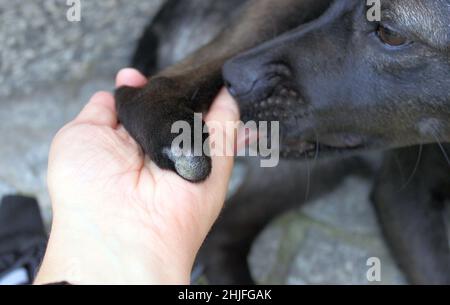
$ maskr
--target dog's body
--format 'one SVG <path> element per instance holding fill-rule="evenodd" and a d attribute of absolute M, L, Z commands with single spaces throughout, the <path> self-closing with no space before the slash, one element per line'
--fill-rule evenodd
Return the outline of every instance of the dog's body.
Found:
<path fill-rule="evenodd" d="M 446 156 L 447 145 L 440 144 L 450 142 L 450 0 L 399 0 L 383 1 L 383 18 L 381 24 L 367 21 L 365 1 L 353 0 L 284 0 L 182 1 L 170 0 L 153 25 L 146 31 L 135 57 L 134 65 L 147 74 L 159 71 L 144 91 L 122 87 L 117 93 L 119 116 L 123 124 L 159 166 L 174 170 L 176 161 L 163 154 L 163 148 L 170 147 L 174 136 L 170 132 L 171 123 L 180 120 L 193 121 L 193 112 L 206 109 L 224 83 L 239 102 L 244 120 L 278 120 L 281 124 L 282 155 L 288 159 L 301 159 L 339 153 L 342 157 L 321 160 L 311 171 L 311 181 L 306 181 L 305 162 L 285 161 L 276 169 L 252 168 L 243 187 L 231 200 L 200 254 L 210 281 L 217 283 L 244 283 L 252 281 L 245 262 L 251 242 L 262 227 L 277 214 L 300 203 L 305 197 L 312 198 L 333 189 L 346 174 L 374 175 L 375 184 L 372 198 L 387 240 L 400 265 L 412 283 L 450 283 L 450 254 L 442 210 L 444 201 L 450 197 L 450 165 Z M 185 52 L 173 52 L 171 58 L 167 56 L 165 45 L 177 28 L 173 16 L 192 18 L 190 7 L 198 15 L 215 12 L 211 18 L 198 18 L 203 24 L 198 29 L 210 28 L 210 37 L 226 29 L 204 47 L 176 65 L 165 68 L 183 56 Z M 210 171 L 210 160 L 205 157 L 190 159 L 192 170 L 177 173 L 189 180 L 202 181 Z M 346 155 L 364 154 L 369 151 L 386 149 L 381 166 L 376 167 L 360 158 Z M 197 44 L 206 43 L 209 35 L 191 35 L 202 38 Z M 158 39 L 161 52 L 159 56 L 154 52 Z M 269 190 L 262 195 L 260 189 Z"/>

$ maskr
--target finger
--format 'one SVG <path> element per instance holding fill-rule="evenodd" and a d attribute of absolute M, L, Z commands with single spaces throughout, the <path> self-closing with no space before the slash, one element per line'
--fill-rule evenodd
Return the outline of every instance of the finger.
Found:
<path fill-rule="evenodd" d="M 120 70 L 116 78 L 116 87 L 128 86 L 131 87 L 141 87 L 147 84 L 147 78 L 142 75 L 138 70 L 130 68 L 126 68 L 121 70 Z"/>
<path fill-rule="evenodd" d="M 117 115 L 115 109 L 115 104 L 113 95 L 109 92 L 101 91 L 93 95 L 87 105 L 83 109 L 73 122 L 77 124 L 90 124 L 108 126 L 115 128 L 118 124 Z"/>
<path fill-rule="evenodd" d="M 239 110 L 237 105 L 233 98 L 228 93 L 224 88 L 214 102 L 205 120 L 210 132 L 210 141 L 212 160 L 212 172 L 210 177 L 206 183 L 210 187 L 223 191 L 225 195 L 234 162 L 234 155 L 236 139 L 237 124 L 239 120 Z"/>

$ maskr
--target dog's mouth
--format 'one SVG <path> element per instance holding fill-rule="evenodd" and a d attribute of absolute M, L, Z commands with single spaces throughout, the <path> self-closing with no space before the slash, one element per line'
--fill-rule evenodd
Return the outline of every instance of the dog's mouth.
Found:
<path fill-rule="evenodd" d="M 254 120 L 271 122 L 276 121 L 285 129 L 298 129 L 296 122 L 307 119 L 311 115 L 309 105 L 300 93 L 287 84 L 278 84 L 262 98 L 257 102 L 245 103 L 247 106 L 241 109 L 242 114 L 242 120 L 245 122 Z M 368 142 L 366 137 L 356 133 L 348 132 L 340 132 L 321 134 L 310 131 L 295 131 L 296 136 L 292 136 L 288 138 L 280 138 L 279 149 L 281 157 L 294 159 L 303 158 L 315 158 L 319 156 L 338 155 L 346 154 L 362 150 L 368 147 Z M 251 137 L 253 141 L 262 139 L 262 137 L 267 138 L 269 145 L 273 144 L 267 136 L 259 134 Z"/>
<path fill-rule="evenodd" d="M 337 155 L 346 154 L 363 150 L 366 146 L 364 137 L 353 134 L 333 134 L 319 137 L 315 140 L 286 140 L 281 142 L 280 149 L 280 155 L 284 158 L 315 158 L 326 155 Z"/>
<path fill-rule="evenodd" d="M 264 145 L 266 145 L 272 149 L 278 149 L 281 157 L 287 159 L 295 159 L 306 158 L 310 159 L 327 156 L 346 155 L 367 149 L 369 146 L 366 138 L 358 134 L 348 133 L 337 133 L 318 136 L 313 140 L 296 138 L 286 139 L 280 139 L 280 143 L 273 143 L 271 138 L 264 134 L 254 131 L 246 134 L 240 134 L 238 138 L 238 145 L 239 149 L 248 146 L 252 146 L 253 143 L 261 144 L 260 141 L 264 140 Z"/>
<path fill-rule="evenodd" d="M 256 101 L 249 103 L 242 103 L 246 105 L 241 109 L 242 115 L 242 120 L 246 122 L 251 120 L 264 121 L 283 121 L 288 120 L 294 116 L 298 118 L 305 117 L 307 114 L 308 108 L 303 98 L 299 92 L 286 85 L 279 85 L 275 87 L 264 96 Z"/>

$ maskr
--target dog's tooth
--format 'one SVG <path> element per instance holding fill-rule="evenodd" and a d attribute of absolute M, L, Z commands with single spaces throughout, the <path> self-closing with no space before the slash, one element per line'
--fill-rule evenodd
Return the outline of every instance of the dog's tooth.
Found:
<path fill-rule="evenodd" d="M 282 88 L 280 92 L 280 96 L 281 95 L 285 96 L 288 95 L 288 89 L 284 88 Z"/>
<path fill-rule="evenodd" d="M 262 101 L 260 105 L 262 106 L 260 107 L 264 107 L 263 108 L 267 106 L 267 101 Z"/>
<path fill-rule="evenodd" d="M 267 102 L 269 104 L 267 105 L 271 105 L 275 104 L 275 100 L 276 101 L 274 97 L 270 97 L 272 98 L 269 98 Z"/>

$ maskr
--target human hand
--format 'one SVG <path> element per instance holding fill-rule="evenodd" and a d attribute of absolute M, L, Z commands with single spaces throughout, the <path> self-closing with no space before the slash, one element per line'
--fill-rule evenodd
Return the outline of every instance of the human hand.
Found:
<path fill-rule="evenodd" d="M 48 184 L 53 210 L 53 222 L 48 248 L 36 283 L 68 281 L 74 284 L 140 283 L 159 284 L 188 284 L 192 265 L 199 248 L 222 208 L 233 164 L 233 156 L 212 157 L 212 173 L 206 181 L 200 184 L 191 184 L 173 173 L 160 169 L 145 157 L 139 147 L 118 122 L 112 94 L 105 92 L 96 93 L 76 119 L 60 130 L 53 141 L 49 157 Z M 223 124 L 228 121 L 237 121 L 239 117 L 237 105 L 226 91 L 222 91 L 215 101 L 206 119 L 207 124 L 213 121 Z M 125 69 L 118 73 L 116 86 L 144 86 L 147 80 L 135 70 Z M 235 135 L 224 129 L 227 145 L 234 145 Z M 210 134 L 212 141 L 217 134 Z"/>

